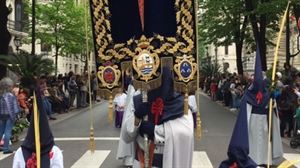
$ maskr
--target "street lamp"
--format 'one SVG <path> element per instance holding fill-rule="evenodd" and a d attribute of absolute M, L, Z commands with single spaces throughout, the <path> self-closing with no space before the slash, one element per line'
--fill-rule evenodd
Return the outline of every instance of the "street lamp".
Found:
<path fill-rule="evenodd" d="M 19 37 L 15 37 L 14 39 L 14 43 L 16 47 L 17 53 L 19 53 L 19 48 L 21 45 L 21 38 Z"/>

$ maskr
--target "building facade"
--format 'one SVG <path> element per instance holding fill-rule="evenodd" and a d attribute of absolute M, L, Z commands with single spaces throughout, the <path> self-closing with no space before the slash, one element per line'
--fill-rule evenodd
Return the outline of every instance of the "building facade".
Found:
<path fill-rule="evenodd" d="M 210 57 L 211 61 L 211 63 L 216 63 L 220 65 L 222 71 L 226 70 L 228 72 L 232 73 L 237 72 L 236 59 L 235 45 L 231 44 L 233 45 L 225 46 L 220 46 L 218 47 L 214 45 L 209 45 L 207 48 L 207 56 Z"/>
<path fill-rule="evenodd" d="M 29 29 L 29 17 L 25 15 L 24 9 L 24 5 L 22 0 L 7 0 L 6 2 L 11 12 L 8 17 L 8 29 L 12 37 L 9 47 L 11 53 L 17 53 L 17 50 L 22 50 L 31 53 L 31 44 L 24 44 L 22 41 L 29 36 L 31 29 Z M 84 71 L 85 63 L 86 63 L 85 59 L 80 56 L 71 55 L 67 57 L 59 56 L 57 64 L 58 69 L 57 74 L 64 74 L 72 71 L 76 74 L 82 74 Z M 55 61 L 54 53 L 54 48 L 51 46 L 47 46 L 42 43 L 41 40 L 37 39 L 35 45 L 35 53 L 38 55 L 43 55 L 43 57 L 51 59 Z M 95 71 L 95 59 L 94 54 L 91 54 L 89 59 L 90 63 L 90 69 Z M 20 39 L 20 44 L 17 48 L 16 43 L 16 39 Z M 46 3 L 46 1 L 42 1 L 42 3 Z"/>
<path fill-rule="evenodd" d="M 228 72 L 232 73 L 237 72 L 236 57 L 235 44 L 227 46 L 221 46 L 217 47 L 212 44 L 207 47 L 208 51 L 208 55 L 211 59 L 211 62 L 214 63 L 216 59 L 221 66 L 223 70 L 224 64 L 227 68 L 228 65 Z M 295 56 L 290 59 L 290 64 L 297 69 L 300 70 L 300 55 L 299 51 L 300 47 L 300 43 L 299 32 L 297 28 L 296 22 L 291 16 L 290 23 L 290 54 Z M 248 50 L 244 47 L 242 55 L 243 68 L 244 72 L 250 73 L 250 74 L 254 72 L 255 58 L 256 52 L 251 52 L 253 51 Z M 286 29 L 282 35 L 280 43 L 278 58 L 278 65 L 282 70 L 284 64 L 286 61 Z M 269 69 L 273 67 L 274 58 L 275 46 L 268 46 L 267 53 L 267 68 Z M 274 39 L 273 42 L 276 43 L 277 39 Z"/>

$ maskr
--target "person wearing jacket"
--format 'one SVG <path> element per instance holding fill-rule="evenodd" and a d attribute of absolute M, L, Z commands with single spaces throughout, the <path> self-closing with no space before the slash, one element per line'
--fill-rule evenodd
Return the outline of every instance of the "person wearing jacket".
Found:
<path fill-rule="evenodd" d="M 3 151 L 3 154 L 8 154 L 13 153 L 13 151 L 9 146 L 9 141 L 11 137 L 12 133 L 12 129 L 14 125 L 17 115 L 20 111 L 18 104 L 17 97 L 12 93 L 13 85 L 14 87 L 14 82 L 9 78 L 3 78 L 0 82 L 0 137 L 3 137 L 4 134 L 4 141 L 3 148 L 0 148 L 0 151 Z"/>

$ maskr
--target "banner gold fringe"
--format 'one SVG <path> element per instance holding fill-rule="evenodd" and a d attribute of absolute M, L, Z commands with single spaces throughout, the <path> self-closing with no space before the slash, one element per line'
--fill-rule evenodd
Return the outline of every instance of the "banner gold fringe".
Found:
<path fill-rule="evenodd" d="M 278 54 L 281 38 L 284 27 L 286 20 L 287 13 L 289 9 L 290 1 L 289 1 L 287 5 L 286 9 L 284 13 L 280 27 L 280 30 L 278 34 L 276 46 L 274 56 L 273 68 L 272 75 L 272 84 L 271 86 L 273 87 L 275 83 L 274 81 L 275 79 L 276 68 L 277 66 Z M 268 137 L 268 149 L 267 154 L 268 158 L 267 163 L 267 168 L 271 167 L 270 166 L 271 153 L 271 138 L 272 126 L 271 128 L 272 123 L 273 101 L 271 97 L 269 104 L 269 123 L 268 128 L 269 132 Z"/>
<path fill-rule="evenodd" d="M 108 120 L 111 125 L 113 121 L 113 97 L 111 94 L 109 98 L 108 113 Z"/>
<path fill-rule="evenodd" d="M 94 133 L 94 129 L 92 128 L 90 128 L 90 139 L 89 148 L 92 153 L 94 153 L 95 149 L 95 144 Z"/>

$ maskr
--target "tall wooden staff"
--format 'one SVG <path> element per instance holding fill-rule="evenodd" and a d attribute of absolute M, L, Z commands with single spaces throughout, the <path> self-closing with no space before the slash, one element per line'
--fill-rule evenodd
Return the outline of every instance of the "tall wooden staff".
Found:
<path fill-rule="evenodd" d="M 198 0 L 194 0 L 194 8 L 195 22 L 195 26 L 196 32 L 195 37 L 196 49 L 195 49 L 197 60 L 197 85 L 196 98 L 198 111 L 197 112 L 197 121 L 196 136 L 199 140 L 201 138 L 202 130 L 201 126 L 200 109 L 200 86 L 199 88 L 200 82 L 200 73 L 199 68 L 200 62 L 199 58 L 198 45 L 199 47 L 198 40 L 198 17 L 197 13 L 198 9 Z"/>
<path fill-rule="evenodd" d="M 144 168 L 149 168 L 150 166 L 150 156 L 149 152 L 150 154 L 149 149 L 149 139 L 147 134 L 144 134 L 144 164 L 145 162 L 144 166 L 145 164 Z M 146 90 L 142 91 L 142 99 L 143 103 L 144 103 L 148 102 L 147 91 L 147 87 Z M 146 121 L 148 121 L 148 115 L 144 116 L 143 120 Z"/>
<path fill-rule="evenodd" d="M 272 76 L 272 84 L 271 86 L 273 87 L 275 83 L 275 78 L 277 62 L 278 58 L 278 54 L 280 43 L 281 38 L 284 27 L 286 20 L 287 12 L 289 8 L 290 2 L 290 0 L 288 3 L 284 14 L 282 20 L 280 27 L 280 30 L 278 34 L 276 47 L 275 49 L 274 58 Z M 268 137 L 268 148 L 267 155 L 268 153 L 267 168 L 271 167 L 270 166 L 271 152 L 271 142 L 272 122 L 273 100 L 271 97 L 269 104 L 269 124 L 268 128 L 269 132 Z"/>
<path fill-rule="evenodd" d="M 90 120 L 90 142 L 89 147 L 91 152 L 93 153 L 95 150 L 94 130 L 93 125 L 93 118 L 94 116 L 92 108 L 91 88 L 91 77 L 90 72 L 91 74 L 90 66 L 90 62 L 89 57 L 90 59 L 89 50 L 88 32 L 88 10 L 87 10 L 90 5 L 88 0 L 86 0 L 84 3 L 84 9 L 85 7 L 84 13 L 85 13 L 84 17 L 85 23 L 85 37 L 86 47 L 86 51 L 87 67 L 88 73 L 89 97 L 89 102 Z"/>
<path fill-rule="evenodd" d="M 40 120 L 39 115 L 40 115 L 38 111 L 37 101 L 35 92 L 34 91 L 33 107 L 34 123 L 34 129 L 35 139 L 36 155 L 37 164 L 37 168 L 41 168 L 41 152 L 40 135 Z"/>

